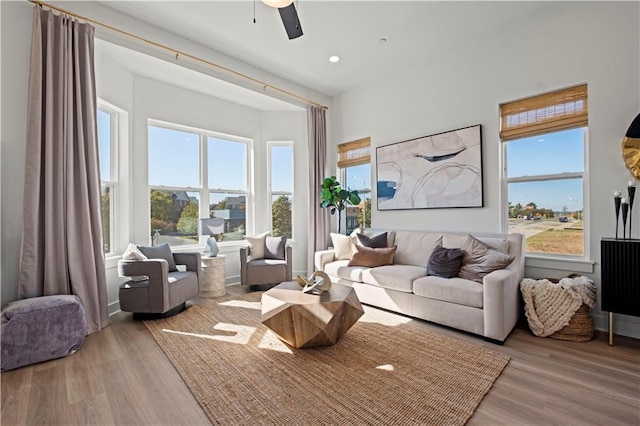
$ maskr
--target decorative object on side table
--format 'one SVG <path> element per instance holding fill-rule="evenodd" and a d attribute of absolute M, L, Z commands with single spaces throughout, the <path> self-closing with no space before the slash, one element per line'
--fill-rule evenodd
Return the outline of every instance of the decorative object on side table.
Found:
<path fill-rule="evenodd" d="M 304 288 L 301 290 L 305 293 L 309 293 L 320 294 L 323 292 L 329 291 L 331 287 L 331 282 L 329 276 L 325 272 L 319 271 L 315 271 L 308 279 L 302 275 L 297 275 L 297 281 L 300 286 Z"/>
<path fill-rule="evenodd" d="M 615 238 L 618 239 L 619 217 L 621 207 L 621 203 L 622 195 L 620 190 L 616 190 L 615 192 L 614 190 L 614 204 L 616 220 Z"/>
<path fill-rule="evenodd" d="M 216 241 L 215 237 L 209 237 L 207 240 L 204 251 L 204 254 L 210 257 L 215 257 L 217 256 L 219 252 L 219 248 Z"/>
<path fill-rule="evenodd" d="M 217 256 L 219 252 L 219 248 L 217 244 L 217 240 L 216 236 L 224 234 L 224 227 L 225 221 L 221 218 L 204 218 L 199 220 L 199 235 L 204 235 L 208 237 L 205 243 L 203 254 L 204 256 L 213 257 Z"/>

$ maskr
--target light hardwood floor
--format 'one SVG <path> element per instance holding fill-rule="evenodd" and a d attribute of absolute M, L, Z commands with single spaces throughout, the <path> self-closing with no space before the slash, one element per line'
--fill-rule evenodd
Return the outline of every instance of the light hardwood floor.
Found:
<path fill-rule="evenodd" d="M 132 320 L 131 314 L 118 313 L 103 331 L 88 336 L 82 349 L 72 356 L 34 365 L 1 374 L 1 425 L 206 425 L 210 422 L 178 374 L 142 323 Z M 640 425 L 640 340 L 616 336 L 614 347 L 608 346 L 605 333 L 598 333 L 594 340 L 582 344 L 534 337 L 525 327 L 517 326 L 502 347 L 492 344 L 477 337 L 418 320 L 414 324 L 507 354 L 513 358 L 469 421 L 468 425 Z M 237 294 L 247 291 L 239 286 L 231 286 L 228 293 Z"/>

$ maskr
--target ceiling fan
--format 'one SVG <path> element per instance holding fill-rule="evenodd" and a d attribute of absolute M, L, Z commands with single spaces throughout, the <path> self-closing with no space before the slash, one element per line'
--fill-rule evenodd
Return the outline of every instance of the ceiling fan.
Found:
<path fill-rule="evenodd" d="M 289 39 L 294 39 L 303 35 L 303 33 L 296 9 L 293 0 L 262 0 L 263 3 L 267 5 L 278 9 L 280 15 Z"/>

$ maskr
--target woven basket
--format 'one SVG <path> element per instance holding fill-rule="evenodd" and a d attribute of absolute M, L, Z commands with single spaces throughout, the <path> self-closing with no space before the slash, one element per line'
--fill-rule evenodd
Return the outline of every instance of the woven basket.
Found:
<path fill-rule="evenodd" d="M 591 340 L 594 336 L 594 321 L 590 314 L 589 307 L 585 304 L 583 304 L 575 313 L 567 325 L 560 330 L 550 335 L 551 338 L 561 340 L 577 342 L 585 342 Z"/>

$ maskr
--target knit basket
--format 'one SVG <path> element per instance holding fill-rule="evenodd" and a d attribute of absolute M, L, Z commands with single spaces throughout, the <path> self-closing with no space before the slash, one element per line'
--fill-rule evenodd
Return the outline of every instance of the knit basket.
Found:
<path fill-rule="evenodd" d="M 575 312 L 568 325 L 549 336 L 553 339 L 576 342 L 585 342 L 594 338 L 594 322 L 588 306 L 583 303 L 579 309 Z M 549 278 L 550 282 L 559 283 L 558 279 Z M 578 275 L 577 274 L 571 274 L 567 277 L 572 278 Z"/>
<path fill-rule="evenodd" d="M 575 312 L 568 325 L 567 325 L 560 330 L 550 335 L 551 338 L 561 340 L 576 342 L 585 342 L 591 340 L 594 336 L 594 322 L 589 310 L 589 308 L 586 304 L 582 304 L 580 308 Z"/>

